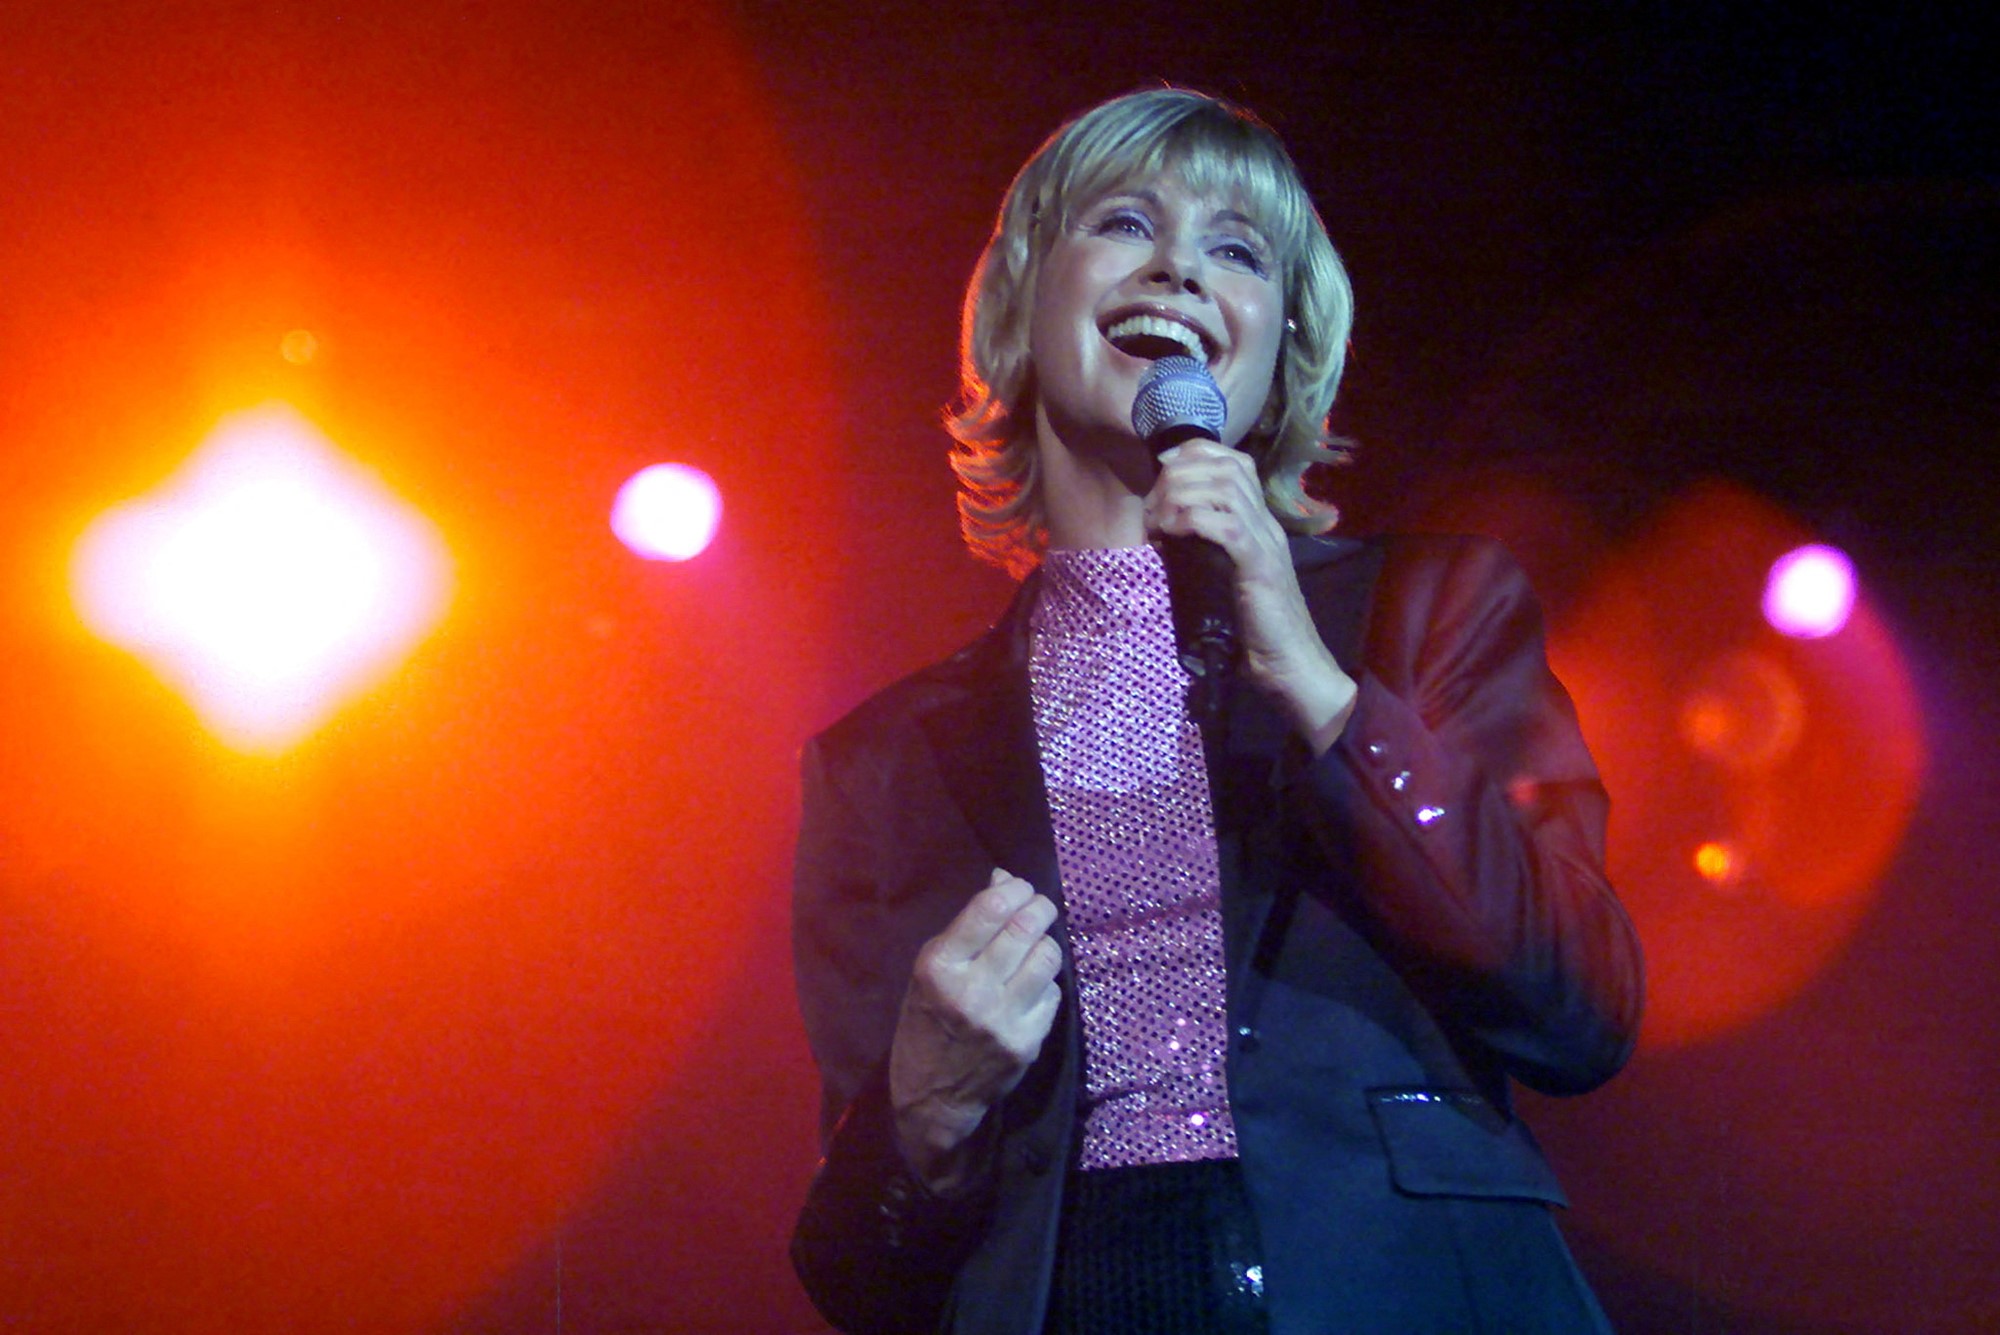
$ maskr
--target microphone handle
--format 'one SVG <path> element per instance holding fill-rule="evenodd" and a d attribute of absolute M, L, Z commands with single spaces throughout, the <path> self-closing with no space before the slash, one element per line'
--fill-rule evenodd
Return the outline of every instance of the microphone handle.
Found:
<path fill-rule="evenodd" d="M 1229 668 L 1235 653 L 1234 564 L 1226 551 L 1214 542 L 1200 537 L 1173 535 L 1164 538 L 1159 545 L 1168 576 L 1177 646 L 1191 676 Z"/>
<path fill-rule="evenodd" d="M 1237 650 L 1234 565 L 1226 550 L 1208 539 L 1187 535 L 1167 535 L 1158 543 L 1167 575 L 1177 651 L 1181 662 L 1190 677 L 1189 704 L 1191 716 L 1204 725 L 1218 717 L 1224 685 L 1234 666 Z M 1148 443 L 1157 453 L 1195 435 L 1209 437 L 1205 431 L 1163 432 Z"/>

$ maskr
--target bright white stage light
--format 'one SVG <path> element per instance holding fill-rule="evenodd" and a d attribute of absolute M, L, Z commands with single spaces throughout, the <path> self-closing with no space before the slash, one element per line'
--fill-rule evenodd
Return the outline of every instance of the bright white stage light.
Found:
<path fill-rule="evenodd" d="M 620 488 L 612 508 L 611 525 L 614 532 L 632 552 L 648 559 L 682 561 L 699 554 L 712 542 L 721 518 L 721 493 L 714 482 L 703 470 L 684 464 L 656 464 L 638 471 Z"/>
<path fill-rule="evenodd" d="M 287 406 L 272 405 L 226 418 L 178 474 L 152 495 L 109 510 L 86 531 L 73 556 L 72 585 L 79 612 L 92 631 L 140 656 L 187 695 L 206 724 L 229 745 L 245 751 L 279 751 L 309 732 L 342 703 L 396 665 L 443 612 L 450 566 L 437 531 Z"/>
<path fill-rule="evenodd" d="M 1856 599 L 1854 568 L 1844 553 L 1827 545 L 1807 544 L 1787 553 L 1772 564 L 1763 595 L 1762 608 L 1767 621 L 1778 631 L 1796 638 L 1822 638 L 1836 633 L 1845 626 Z"/>

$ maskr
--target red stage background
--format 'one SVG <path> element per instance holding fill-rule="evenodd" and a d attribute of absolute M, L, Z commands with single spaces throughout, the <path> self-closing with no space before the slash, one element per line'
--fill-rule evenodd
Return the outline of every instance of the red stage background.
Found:
<path fill-rule="evenodd" d="M 1995 635 L 1986 559 L 2000 505 L 1984 456 L 1999 433 L 2000 215 L 1982 50 L 1951 11 L 1560 4 L 1502 20 L 1476 4 L 1178 6 L 1084 19 L 1059 6 L 589 3 L 7 3 L 0 5 L 0 1225 L 0 1327 L 25 1331 L 819 1331 L 783 1260 L 788 1219 L 812 1166 L 815 1088 L 789 995 L 786 891 L 797 741 L 872 689 L 977 632 L 1008 590 L 958 550 L 938 410 L 953 389 L 958 295 L 1011 171 L 1064 114 L 1162 77 L 1244 98 L 1287 135 L 1356 278 L 1361 321 L 1336 427 L 1363 442 L 1362 463 L 1328 482 L 1357 530 L 1448 526 L 1504 536 L 1534 573 L 1616 799 L 1614 867 L 1649 945 L 1654 992 L 1646 1044 L 1628 1074 L 1591 1099 L 1530 1107 L 1577 1203 L 1564 1224 L 1622 1331 L 1968 1335 L 2000 1326 L 2000 1119 L 1982 1085 L 2000 1057 Z M 93 516 L 165 479 L 224 414 L 285 401 L 439 527 L 455 564 L 449 613 L 404 666 L 282 757 L 235 756 L 145 666 L 86 634 L 67 598 L 67 553 Z M 679 566 L 634 560 L 604 522 L 618 484 L 659 459 L 707 469 L 727 507 L 716 546 Z M 1785 642 L 1755 619 L 1762 567 L 1806 539 L 1841 545 L 1861 572 L 1862 610 L 1833 640 Z M 1742 858 L 1726 884 L 1696 874 L 1690 852 L 1719 839 Z"/>

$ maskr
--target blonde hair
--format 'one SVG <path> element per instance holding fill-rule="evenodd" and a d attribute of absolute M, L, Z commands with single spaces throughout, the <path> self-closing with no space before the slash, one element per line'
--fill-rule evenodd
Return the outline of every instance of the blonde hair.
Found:
<path fill-rule="evenodd" d="M 1334 508 L 1307 495 L 1302 477 L 1312 463 L 1345 461 L 1347 445 L 1328 436 L 1326 422 L 1342 374 L 1354 309 L 1348 277 L 1288 153 L 1274 131 L 1246 109 L 1195 91 L 1160 87 L 1099 104 L 1066 124 L 1041 146 L 1014 178 L 967 290 L 962 319 L 960 396 L 945 422 L 956 442 L 950 461 L 960 483 L 958 502 L 963 534 L 972 552 L 1019 575 L 1035 567 L 1047 541 L 1034 427 L 1035 375 L 1028 338 L 1038 268 L 1052 243 L 1084 208 L 1128 182 L 1174 173 L 1195 193 L 1229 195 L 1251 216 L 1277 257 L 1287 315 L 1271 406 L 1241 444 L 1256 460 L 1269 510 L 1289 532 L 1324 532 L 1338 519 Z"/>

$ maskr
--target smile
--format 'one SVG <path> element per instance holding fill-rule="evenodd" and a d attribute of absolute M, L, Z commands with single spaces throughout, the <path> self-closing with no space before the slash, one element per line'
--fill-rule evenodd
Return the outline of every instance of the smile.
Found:
<path fill-rule="evenodd" d="M 1215 349 L 1208 334 L 1196 326 L 1172 314 L 1158 311 L 1115 313 L 1102 330 L 1104 337 L 1122 352 L 1147 360 L 1156 360 L 1164 356 L 1187 355 L 1205 363 L 1213 359 Z"/>

